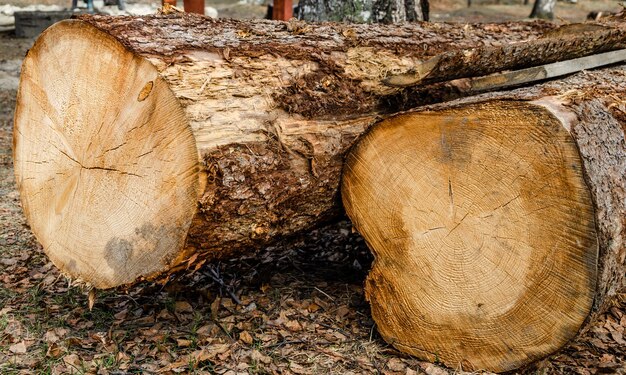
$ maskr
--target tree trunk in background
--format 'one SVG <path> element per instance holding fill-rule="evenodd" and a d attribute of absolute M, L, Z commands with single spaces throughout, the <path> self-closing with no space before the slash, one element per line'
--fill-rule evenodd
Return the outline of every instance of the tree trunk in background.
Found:
<path fill-rule="evenodd" d="M 373 6 L 373 21 L 381 23 L 399 23 L 404 22 L 427 21 L 429 20 L 429 5 L 428 0 L 375 0 Z"/>
<path fill-rule="evenodd" d="M 548 19 L 554 19 L 554 9 L 557 0 L 535 0 L 535 2 L 531 13 L 529 17 L 531 18 Z"/>
<path fill-rule="evenodd" d="M 395 23 L 421 21 L 428 21 L 429 13 L 429 5 L 428 0 L 301 0 L 299 4 L 297 17 L 302 20 L 311 21 L 328 21 L 362 23 Z"/>

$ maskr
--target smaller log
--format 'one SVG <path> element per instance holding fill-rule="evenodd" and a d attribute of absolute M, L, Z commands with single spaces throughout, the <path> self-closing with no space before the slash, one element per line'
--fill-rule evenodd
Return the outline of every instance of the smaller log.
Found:
<path fill-rule="evenodd" d="M 439 360 L 453 369 L 503 371 L 519 368 L 558 350 L 611 306 L 619 290 L 626 286 L 626 179 L 626 104 L 621 100 L 626 92 L 625 67 L 578 74 L 567 79 L 509 92 L 492 93 L 393 116 L 375 125 L 349 153 L 342 178 L 342 197 L 346 211 L 376 257 L 366 283 L 366 296 L 372 307 L 372 315 L 383 338 L 400 350 L 430 361 Z"/>
<path fill-rule="evenodd" d="M 626 60 L 626 49 L 614 51 L 578 58 L 514 71 L 509 71 L 495 74 L 483 77 L 472 78 L 463 80 L 469 85 L 468 93 L 473 92 L 479 92 L 505 88 L 559 77 L 584 70 L 596 68 L 613 64 Z M 461 82 L 457 82 L 458 86 L 462 86 Z"/>
<path fill-rule="evenodd" d="M 535 40 L 506 44 L 499 46 L 485 46 L 468 49 L 452 50 L 433 57 L 411 68 L 409 72 L 388 77 L 383 82 L 391 86 L 401 87 L 445 81 L 461 78 L 482 76 L 506 70 L 525 68 L 559 61 L 568 60 L 590 55 L 622 48 L 626 41 L 626 30 L 618 25 L 582 24 L 574 24 L 546 32 L 543 37 Z"/>

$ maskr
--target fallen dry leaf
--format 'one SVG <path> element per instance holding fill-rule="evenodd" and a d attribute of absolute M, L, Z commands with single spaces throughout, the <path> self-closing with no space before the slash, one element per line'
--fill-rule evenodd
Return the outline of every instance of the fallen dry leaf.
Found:
<path fill-rule="evenodd" d="M 47 350 L 46 352 L 46 356 L 52 358 L 56 358 L 60 357 L 63 353 L 63 349 L 55 342 L 54 342 L 49 345 Z"/>
<path fill-rule="evenodd" d="M 54 331 L 55 330 L 50 330 L 45 333 L 43 338 L 45 342 L 51 343 L 55 343 L 59 341 L 60 339 Z"/>
<path fill-rule="evenodd" d="M 9 347 L 9 351 L 15 354 L 23 354 L 27 352 L 27 348 L 24 342 L 25 341 L 21 341 L 17 343 L 12 345 Z"/>
<path fill-rule="evenodd" d="M 243 342 L 249 345 L 252 345 L 254 340 L 253 339 L 252 335 L 247 331 L 242 331 L 239 335 L 239 339 Z"/>
<path fill-rule="evenodd" d="M 126 318 L 128 314 L 128 309 L 124 309 L 114 314 L 114 318 L 117 320 L 122 320 L 126 319 Z"/>
<path fill-rule="evenodd" d="M 406 364 L 399 359 L 397 358 L 391 358 L 387 363 L 387 367 L 391 370 L 397 372 L 403 372 L 407 368 Z"/>
<path fill-rule="evenodd" d="M 175 319 L 173 315 L 166 309 L 162 309 L 157 316 L 157 320 L 171 320 Z"/>
<path fill-rule="evenodd" d="M 266 364 L 268 364 L 272 362 L 272 361 L 271 357 L 268 356 L 263 354 L 259 351 L 257 350 L 253 350 L 251 354 L 251 358 L 252 360 Z"/>
<path fill-rule="evenodd" d="M 67 365 L 71 367 L 78 368 L 80 368 L 81 364 L 81 361 L 77 354 L 70 354 L 63 357 L 63 362 Z"/>
<path fill-rule="evenodd" d="M 193 311 L 193 307 L 186 301 L 177 301 L 175 304 L 174 311 L 179 314 L 182 313 L 192 313 Z"/>
<path fill-rule="evenodd" d="M 1 309 L 0 310 L 0 316 L 2 316 L 12 311 L 13 309 L 10 307 L 5 307 Z"/>
<path fill-rule="evenodd" d="M 96 300 L 96 290 L 95 288 L 91 288 L 88 293 L 88 305 L 89 311 L 92 311 L 94 305 Z"/>
<path fill-rule="evenodd" d="M 421 364 L 421 368 L 429 375 L 449 375 L 448 371 L 445 370 L 438 366 L 434 364 L 423 362 Z"/>
<path fill-rule="evenodd" d="M 294 320 L 288 320 L 284 325 L 286 328 L 293 332 L 297 332 L 302 331 L 302 326 L 298 321 Z"/>
<path fill-rule="evenodd" d="M 212 302 L 210 306 L 211 316 L 213 320 L 217 320 L 218 318 L 219 310 L 221 303 L 221 299 L 220 297 L 216 297 L 214 301 Z"/>

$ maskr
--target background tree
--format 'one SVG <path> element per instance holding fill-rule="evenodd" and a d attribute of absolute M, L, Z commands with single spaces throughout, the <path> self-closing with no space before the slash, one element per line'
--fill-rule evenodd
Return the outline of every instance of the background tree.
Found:
<path fill-rule="evenodd" d="M 394 23 L 418 21 L 428 21 L 429 5 L 427 0 L 300 0 L 298 10 L 295 16 L 300 19 L 308 21 L 337 21 L 363 23 L 375 22 L 376 23 Z"/>
<path fill-rule="evenodd" d="M 530 15 L 531 18 L 552 19 L 554 18 L 554 8 L 556 4 L 556 0 L 535 0 L 534 6 Z"/>

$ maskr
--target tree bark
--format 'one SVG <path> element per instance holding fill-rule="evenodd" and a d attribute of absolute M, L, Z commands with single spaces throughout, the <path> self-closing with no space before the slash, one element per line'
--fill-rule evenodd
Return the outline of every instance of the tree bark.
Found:
<path fill-rule="evenodd" d="M 533 8 L 529 17 L 531 18 L 550 19 L 554 19 L 554 8 L 556 4 L 556 0 L 535 0 Z"/>
<path fill-rule="evenodd" d="M 468 371 L 484 369 L 497 372 L 515 369 L 555 352 L 580 332 L 591 326 L 597 317 L 611 307 L 619 291 L 626 289 L 626 139 L 625 66 L 583 73 L 562 80 L 513 91 L 491 93 L 437 105 L 391 117 L 372 127 L 347 156 L 342 186 L 343 203 L 350 218 L 376 257 L 366 283 L 366 293 L 378 328 L 384 338 L 401 351 Z"/>

